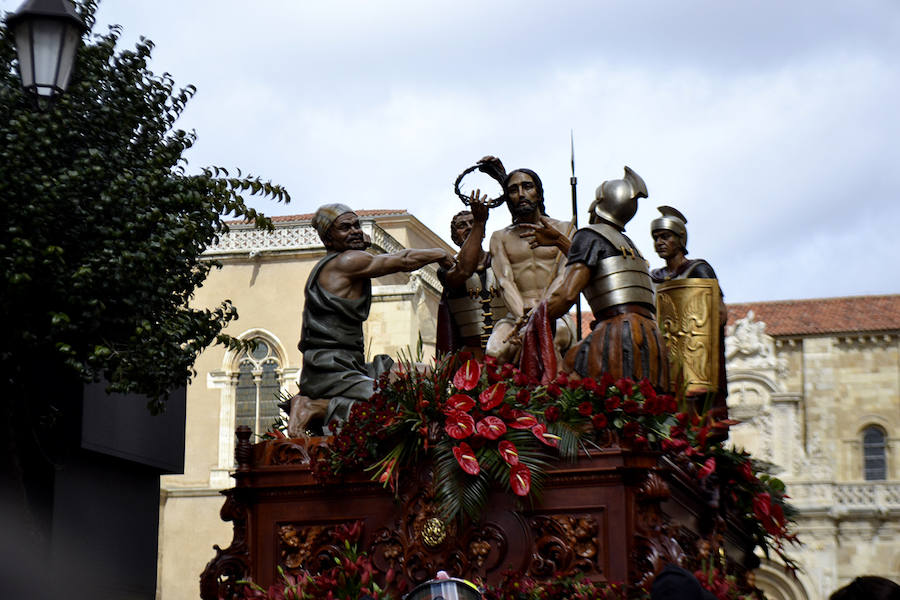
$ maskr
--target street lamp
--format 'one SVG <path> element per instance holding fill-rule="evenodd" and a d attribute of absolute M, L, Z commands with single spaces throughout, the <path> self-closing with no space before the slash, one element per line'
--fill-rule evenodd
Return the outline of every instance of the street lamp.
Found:
<path fill-rule="evenodd" d="M 59 94 L 65 90 L 71 74 L 77 45 L 86 27 L 77 14 L 72 0 L 26 0 L 17 11 L 7 18 L 7 25 L 13 31 L 18 57 L 19 67 L 23 88 L 35 101 L 40 109 L 47 108 Z"/>

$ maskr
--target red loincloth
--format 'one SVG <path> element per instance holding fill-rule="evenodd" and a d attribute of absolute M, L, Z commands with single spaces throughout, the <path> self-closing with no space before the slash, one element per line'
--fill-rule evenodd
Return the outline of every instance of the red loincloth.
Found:
<path fill-rule="evenodd" d="M 547 300 L 538 304 L 532 311 L 521 335 L 522 343 L 519 365 L 519 369 L 530 379 L 545 385 L 554 379 L 557 373 L 557 361 L 554 346 L 554 335 L 547 314 Z"/>

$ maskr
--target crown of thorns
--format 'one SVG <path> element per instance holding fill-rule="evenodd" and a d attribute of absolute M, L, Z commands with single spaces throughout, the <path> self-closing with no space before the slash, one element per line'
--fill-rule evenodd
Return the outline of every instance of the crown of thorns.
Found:
<path fill-rule="evenodd" d="M 454 184 L 454 190 L 456 194 L 466 206 L 470 206 L 470 200 L 468 196 L 460 190 L 461 183 L 468 174 L 480 168 L 481 164 L 476 164 L 463 171 L 457 178 Z M 505 201 L 505 193 L 502 193 L 495 198 L 489 199 L 485 204 L 490 208 L 494 208 L 502 205 Z"/>

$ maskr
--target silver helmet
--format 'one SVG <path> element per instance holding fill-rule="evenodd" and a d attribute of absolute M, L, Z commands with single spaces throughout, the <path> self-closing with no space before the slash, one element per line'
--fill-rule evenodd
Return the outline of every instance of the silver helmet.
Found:
<path fill-rule="evenodd" d="M 680 239 L 683 249 L 687 252 L 687 233 L 686 226 L 687 220 L 682 213 L 673 207 L 665 206 L 660 206 L 658 209 L 662 216 L 651 221 L 651 234 L 658 230 L 667 230 L 672 232 Z"/>
<path fill-rule="evenodd" d="M 625 175 L 623 179 L 604 181 L 596 190 L 595 199 L 589 210 L 592 217 L 598 217 L 610 222 L 619 228 L 624 230 L 626 223 L 636 214 L 638 198 L 645 198 L 649 196 L 644 180 L 629 167 L 624 166 Z"/>

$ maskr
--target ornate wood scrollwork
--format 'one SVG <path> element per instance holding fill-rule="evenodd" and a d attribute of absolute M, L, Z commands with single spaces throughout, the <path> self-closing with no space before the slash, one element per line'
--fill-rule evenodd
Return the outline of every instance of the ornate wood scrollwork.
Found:
<path fill-rule="evenodd" d="M 464 574 L 468 577 L 481 577 L 504 566 L 509 550 L 507 535 L 503 528 L 493 523 L 480 523 L 460 528 L 457 522 L 442 520 L 436 509 L 430 475 L 425 473 L 417 486 L 411 486 L 412 492 L 401 496 L 402 508 L 399 512 L 399 518 L 389 526 L 378 529 L 373 536 L 369 551 L 377 569 L 383 572 L 392 569 L 402 574 L 413 586 L 432 578 L 437 570 L 442 569 L 454 574 Z"/>
<path fill-rule="evenodd" d="M 667 563 L 681 565 L 685 557 L 685 553 L 675 537 L 676 532 L 669 527 L 669 520 L 664 513 L 661 504 L 671 496 L 670 488 L 657 471 L 651 471 L 637 491 L 636 497 L 637 505 L 635 509 L 635 544 L 631 566 L 630 579 L 647 590 L 656 576 Z"/>
<path fill-rule="evenodd" d="M 277 533 L 278 547 L 278 564 L 287 572 L 295 572 L 302 569 L 312 572 L 318 572 L 335 564 L 334 559 L 340 556 L 342 549 L 335 535 L 335 530 L 340 525 L 311 525 L 285 524 L 278 527 Z"/>
<path fill-rule="evenodd" d="M 236 498 L 237 490 L 225 491 L 226 501 L 219 513 L 223 521 L 233 523 L 233 539 L 230 545 L 224 550 L 215 544 L 216 555 L 206 566 L 201 574 L 200 581 L 201 599 L 206 600 L 230 599 L 236 597 L 238 581 L 247 579 L 249 574 L 249 552 L 247 542 L 247 506 Z"/>
<path fill-rule="evenodd" d="M 569 576 L 577 574 L 592 575 L 602 574 L 602 570 L 599 562 L 601 551 L 599 539 L 599 523 L 594 515 L 557 514 L 532 517 L 529 522 L 534 538 L 531 563 L 529 574 L 538 577 Z"/>

